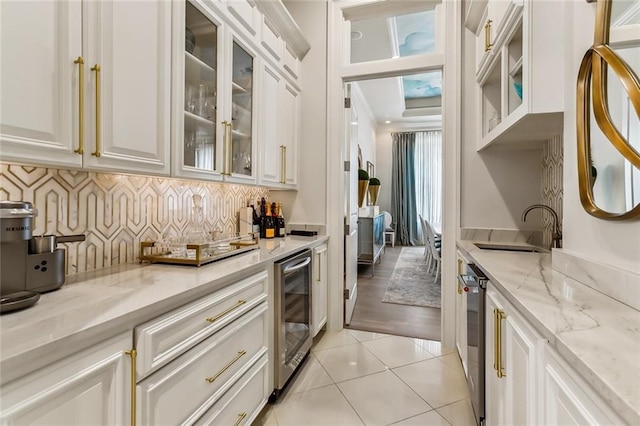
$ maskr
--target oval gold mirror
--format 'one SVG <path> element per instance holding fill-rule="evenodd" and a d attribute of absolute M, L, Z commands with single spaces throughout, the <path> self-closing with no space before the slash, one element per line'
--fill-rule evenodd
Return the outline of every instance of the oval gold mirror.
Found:
<path fill-rule="evenodd" d="M 640 24 L 640 2 L 628 0 L 597 0 L 596 21 L 593 47 L 584 56 L 578 76 L 577 100 L 578 167 L 580 198 L 583 206 L 588 213 L 598 218 L 614 220 L 629 219 L 640 215 L 640 83 L 636 71 L 640 69 L 640 41 L 637 37 L 637 28 Z"/>

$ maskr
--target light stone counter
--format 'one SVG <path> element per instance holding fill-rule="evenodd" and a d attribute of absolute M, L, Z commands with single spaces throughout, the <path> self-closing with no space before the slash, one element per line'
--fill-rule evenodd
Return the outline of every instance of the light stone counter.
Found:
<path fill-rule="evenodd" d="M 0 320 L 0 383 L 3 384 L 112 336 L 133 328 L 137 325 L 234 282 L 245 276 L 269 268 L 273 262 L 304 249 L 317 246 L 328 240 L 327 236 L 309 237 L 289 236 L 283 239 L 260 240 L 260 249 L 221 260 L 201 267 L 154 264 L 129 264 L 68 277 L 67 282 L 60 290 L 43 294 L 35 306 L 22 311 L 1 315 Z"/>
<path fill-rule="evenodd" d="M 551 269 L 551 254 L 509 252 L 478 249 L 471 241 L 459 241 L 457 245 L 469 261 L 474 261 L 501 292 L 538 331 L 622 418 L 629 424 L 640 425 L 640 312 Z"/>

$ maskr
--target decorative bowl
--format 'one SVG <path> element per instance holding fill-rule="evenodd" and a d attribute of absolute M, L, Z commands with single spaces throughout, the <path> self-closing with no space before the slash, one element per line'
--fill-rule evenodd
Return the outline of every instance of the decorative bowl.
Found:
<path fill-rule="evenodd" d="M 516 93 L 521 100 L 522 98 L 522 84 L 520 83 L 514 82 L 513 85 L 516 92 Z"/>

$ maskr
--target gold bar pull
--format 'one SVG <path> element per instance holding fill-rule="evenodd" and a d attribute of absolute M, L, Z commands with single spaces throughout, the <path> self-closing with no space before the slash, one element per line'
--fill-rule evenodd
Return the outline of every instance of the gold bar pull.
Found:
<path fill-rule="evenodd" d="M 488 19 L 484 27 L 485 31 L 485 52 L 489 51 L 493 46 L 490 39 L 491 39 L 491 28 L 492 20 Z"/>
<path fill-rule="evenodd" d="M 230 176 L 232 175 L 233 165 L 233 160 L 232 162 L 233 154 L 233 122 L 229 120 L 228 125 L 229 129 L 228 146 L 228 160 L 227 158 L 228 164 L 227 173 L 229 177 Z"/>
<path fill-rule="evenodd" d="M 95 89 L 96 93 L 96 109 L 95 107 L 96 121 L 95 127 L 96 133 L 96 149 L 91 155 L 99 158 L 101 155 L 101 142 L 100 138 L 101 132 L 101 119 L 100 121 L 101 113 L 100 108 L 101 102 L 100 71 L 100 67 L 97 63 L 95 66 L 91 68 L 91 71 L 95 71 L 96 79 Z"/>
<path fill-rule="evenodd" d="M 228 137 L 227 130 L 228 126 L 227 125 L 228 123 L 226 120 L 222 121 L 223 131 L 223 144 L 222 165 L 222 169 L 221 174 L 226 176 L 227 172 L 227 155 L 228 157 L 227 151 Z"/>
<path fill-rule="evenodd" d="M 79 111 L 79 144 L 78 148 L 73 151 L 80 155 L 84 155 L 84 60 L 82 56 L 80 56 L 73 62 L 79 65 L 79 85 L 78 89 L 79 95 L 79 101 L 78 105 Z"/>
<path fill-rule="evenodd" d="M 246 419 L 247 413 L 245 412 L 238 414 L 239 418 L 235 424 L 233 425 L 235 426 L 239 426 L 242 421 L 245 417 Z"/>
<path fill-rule="evenodd" d="M 501 345 L 502 337 L 502 320 L 506 319 L 506 314 L 501 309 L 496 309 L 497 321 L 498 338 L 497 342 L 497 377 L 502 378 L 506 377 L 502 363 L 502 343 Z"/>
<path fill-rule="evenodd" d="M 493 312 L 494 320 L 494 362 L 493 367 L 495 371 L 498 371 L 498 344 L 499 346 L 498 322 L 499 322 L 497 313 L 499 309 L 495 308 L 494 308 Z"/>
<path fill-rule="evenodd" d="M 219 314 L 213 317 L 206 318 L 206 321 L 213 323 L 229 313 L 246 303 L 246 301 L 244 300 L 239 300 L 236 304 L 227 309 Z"/>
<path fill-rule="evenodd" d="M 136 349 L 124 351 L 125 354 L 130 355 L 131 359 L 131 422 L 130 420 L 131 426 L 136 426 L 136 367 L 137 353 Z"/>
<path fill-rule="evenodd" d="M 207 382 L 212 383 L 219 377 L 244 355 L 246 354 L 246 350 L 240 350 L 242 351 L 238 351 L 237 355 L 217 373 L 213 376 L 207 377 L 205 379 Z"/>
<path fill-rule="evenodd" d="M 280 179 L 280 183 L 285 183 L 285 172 L 286 174 L 285 167 L 285 149 L 286 149 L 285 145 L 280 145 L 281 153 L 281 169 L 280 173 L 281 177 Z"/>
<path fill-rule="evenodd" d="M 286 184 L 287 176 L 287 156 L 286 154 L 287 148 L 286 144 L 284 147 L 283 162 L 283 184 Z"/>

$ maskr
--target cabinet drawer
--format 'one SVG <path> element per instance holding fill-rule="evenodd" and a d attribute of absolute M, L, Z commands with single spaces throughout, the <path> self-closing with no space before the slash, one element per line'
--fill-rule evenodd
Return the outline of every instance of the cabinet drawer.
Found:
<path fill-rule="evenodd" d="M 269 388 L 267 359 L 266 354 L 212 407 L 194 424 L 199 425 L 249 425 L 255 418 L 266 403 L 267 397 L 270 392 Z"/>
<path fill-rule="evenodd" d="M 278 61 L 280 61 L 283 55 L 284 43 L 279 33 L 272 24 L 267 18 L 263 16 L 262 18 L 261 33 L 261 42 L 264 48 Z"/>
<path fill-rule="evenodd" d="M 299 61 L 297 56 L 294 51 L 289 45 L 285 43 L 285 47 L 283 53 L 283 60 L 284 68 L 293 78 L 297 79 L 299 75 Z"/>
<path fill-rule="evenodd" d="M 177 309 L 141 325 L 135 328 L 136 347 L 138 354 L 138 363 L 137 380 L 140 380 L 178 356 L 256 306 L 266 299 L 267 295 L 268 273 L 264 271 L 215 292 L 210 295 Z"/>
<path fill-rule="evenodd" d="M 141 418 L 149 425 L 190 423 L 199 417 L 208 408 L 261 357 L 266 356 L 268 340 L 267 319 L 267 306 L 265 302 L 178 358 L 140 383 L 138 389 Z"/>

